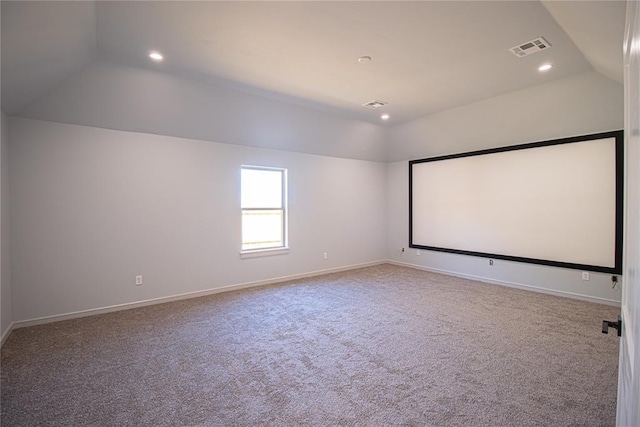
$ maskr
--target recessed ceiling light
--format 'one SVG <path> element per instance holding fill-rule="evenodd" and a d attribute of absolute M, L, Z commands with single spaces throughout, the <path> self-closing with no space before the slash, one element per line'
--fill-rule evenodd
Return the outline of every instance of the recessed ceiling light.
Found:
<path fill-rule="evenodd" d="M 541 72 L 545 72 L 551 69 L 554 66 L 551 64 L 547 63 L 542 65 L 537 69 Z"/>
<path fill-rule="evenodd" d="M 385 113 L 381 115 L 381 119 L 384 120 L 388 120 L 390 117 L 390 115 L 386 113 Z"/>
<path fill-rule="evenodd" d="M 372 59 L 372 57 L 370 56 L 360 56 L 357 61 L 360 63 L 366 63 L 371 61 Z"/>
<path fill-rule="evenodd" d="M 160 53 L 156 51 L 153 51 L 149 53 L 149 56 L 153 61 L 158 62 L 162 61 L 163 59 L 163 55 Z"/>

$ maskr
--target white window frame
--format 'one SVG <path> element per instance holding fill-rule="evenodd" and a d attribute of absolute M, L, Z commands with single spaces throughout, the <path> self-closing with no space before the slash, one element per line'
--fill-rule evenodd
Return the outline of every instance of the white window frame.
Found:
<path fill-rule="evenodd" d="M 248 165 L 242 165 L 240 177 L 242 177 L 242 170 L 255 170 L 281 172 L 281 183 L 282 187 L 281 192 L 282 197 L 281 204 L 281 208 L 242 208 L 242 202 L 240 207 L 241 223 L 241 240 L 240 244 L 241 248 L 243 244 L 242 239 L 242 214 L 248 210 L 282 210 L 282 238 L 283 246 L 248 249 L 241 249 L 240 253 L 240 258 L 249 258 L 285 254 L 289 253 L 288 238 L 288 216 L 287 183 L 287 169 L 285 168 Z"/>

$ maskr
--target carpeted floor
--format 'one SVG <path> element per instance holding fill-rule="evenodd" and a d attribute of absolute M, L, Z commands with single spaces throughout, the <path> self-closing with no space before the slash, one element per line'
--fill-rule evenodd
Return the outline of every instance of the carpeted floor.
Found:
<path fill-rule="evenodd" d="M 393 426 L 614 426 L 615 420 L 618 349 L 618 336 L 600 333 L 602 319 L 614 319 L 620 310 L 612 307 L 496 286 L 390 265 L 372 267 L 263 287 L 15 330 L 1 349 L 1 425 L 128 426 L 300 426 Z"/>

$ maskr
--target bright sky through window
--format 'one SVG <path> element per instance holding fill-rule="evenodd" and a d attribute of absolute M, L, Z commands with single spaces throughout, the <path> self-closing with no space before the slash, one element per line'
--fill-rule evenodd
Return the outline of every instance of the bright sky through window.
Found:
<path fill-rule="evenodd" d="M 243 166 L 241 177 L 242 238 L 242 250 L 245 251 L 265 249 L 282 248 L 286 247 L 286 170 L 279 169 Z"/>

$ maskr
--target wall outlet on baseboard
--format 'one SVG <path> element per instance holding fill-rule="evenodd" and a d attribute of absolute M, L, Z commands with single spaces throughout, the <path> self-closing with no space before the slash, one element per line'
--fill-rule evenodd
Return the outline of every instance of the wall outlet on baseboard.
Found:
<path fill-rule="evenodd" d="M 136 286 L 139 286 L 143 284 L 143 276 L 141 275 L 139 275 L 135 277 L 135 282 Z"/>
<path fill-rule="evenodd" d="M 582 272 L 582 280 L 584 281 L 588 281 L 590 280 L 590 276 L 589 272 Z"/>

